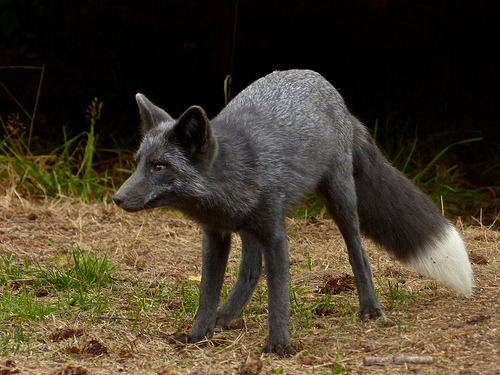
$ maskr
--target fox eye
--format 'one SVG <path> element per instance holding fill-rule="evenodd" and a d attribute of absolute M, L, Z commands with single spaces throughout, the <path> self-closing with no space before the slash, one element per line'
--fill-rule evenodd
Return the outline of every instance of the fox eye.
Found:
<path fill-rule="evenodd" d="M 158 163 L 154 163 L 153 168 L 152 167 L 153 172 L 159 172 L 164 170 L 168 167 L 167 166 L 166 164 Z"/>

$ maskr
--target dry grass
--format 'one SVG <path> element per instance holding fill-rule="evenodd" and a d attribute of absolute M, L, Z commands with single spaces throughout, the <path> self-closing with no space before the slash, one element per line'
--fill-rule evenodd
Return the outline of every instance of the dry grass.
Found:
<path fill-rule="evenodd" d="M 338 310 L 324 316 L 310 313 L 314 304 L 323 297 L 317 291 L 327 277 L 351 273 L 343 241 L 335 225 L 329 220 L 308 221 L 289 219 L 288 225 L 292 283 L 298 302 L 292 305 L 292 338 L 300 353 L 288 358 L 259 354 L 266 335 L 266 311 L 257 295 L 243 315 L 244 328 L 218 332 L 205 348 L 173 345 L 169 341 L 170 336 L 190 323 L 192 316 L 172 317 L 172 302 L 166 301 L 151 311 L 145 311 L 137 320 L 111 317 L 124 316 L 126 295 L 116 295 L 110 302 L 110 311 L 101 319 L 92 320 L 83 312 L 66 317 L 56 316 L 42 323 L 34 321 L 31 351 L 7 355 L 0 364 L 0 373 L 43 374 L 156 374 L 197 373 L 234 374 L 252 353 L 262 365 L 261 373 L 308 374 L 328 374 L 346 371 L 350 373 L 499 373 L 500 355 L 499 255 L 500 233 L 480 226 L 458 227 L 474 257 L 474 267 L 477 285 L 472 299 L 462 299 L 447 289 L 406 269 L 365 240 L 383 307 L 393 326 L 357 322 L 352 311 L 357 305 L 356 291 L 346 291 L 330 298 Z M 25 200 L 10 190 L 0 197 L 0 254 L 13 253 L 20 259 L 28 258 L 38 262 L 50 262 L 55 253 L 78 246 L 105 255 L 119 271 L 117 279 L 124 283 L 135 278 L 152 285 L 160 283 L 173 286 L 201 274 L 200 230 L 195 224 L 173 212 L 160 210 L 129 214 L 109 204 L 84 204 L 62 199 Z M 431 365 L 405 365 L 363 366 L 364 356 L 406 355 L 432 355 L 436 362 Z M 407 298 L 399 301 L 388 298 L 388 280 L 394 285 L 399 279 L 401 291 Z M 237 269 L 239 258 L 239 241 L 235 238 L 229 270 Z M 77 330 L 78 334 L 65 336 L 59 340 L 51 340 L 63 328 Z M 227 285 L 234 281 L 234 272 L 227 272 Z"/>

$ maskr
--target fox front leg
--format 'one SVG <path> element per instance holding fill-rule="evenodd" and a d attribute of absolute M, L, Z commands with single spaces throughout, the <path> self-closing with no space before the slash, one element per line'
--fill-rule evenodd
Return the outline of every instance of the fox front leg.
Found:
<path fill-rule="evenodd" d="M 174 337 L 175 340 L 187 343 L 194 343 L 205 339 L 212 336 L 215 327 L 217 306 L 219 300 L 228 258 L 230 247 L 231 237 L 230 233 L 224 233 L 216 231 L 203 230 L 202 253 L 202 276 L 200 289 L 199 306 L 197 314 L 193 325 L 188 334 L 181 334 Z"/>
<path fill-rule="evenodd" d="M 227 298 L 217 311 L 217 317 L 216 326 L 227 327 L 230 321 L 236 318 L 249 300 L 259 281 L 262 273 L 262 257 L 260 244 L 254 238 L 251 234 L 242 231 L 240 234 L 242 241 L 242 256 L 237 279 Z"/>

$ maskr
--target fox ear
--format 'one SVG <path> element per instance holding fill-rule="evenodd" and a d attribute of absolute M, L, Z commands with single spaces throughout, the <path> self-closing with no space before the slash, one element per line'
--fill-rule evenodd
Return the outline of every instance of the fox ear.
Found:
<path fill-rule="evenodd" d="M 143 134 L 155 127 L 162 122 L 174 121 L 174 119 L 163 110 L 155 105 L 150 101 L 141 93 L 136 94 L 136 99 L 138 106 L 142 124 L 141 130 Z"/>
<path fill-rule="evenodd" d="M 196 106 L 192 106 L 181 115 L 174 127 L 174 133 L 177 139 L 185 149 L 189 156 L 193 156 L 206 153 L 215 143 L 215 139 L 212 133 L 210 122 L 203 108 Z"/>

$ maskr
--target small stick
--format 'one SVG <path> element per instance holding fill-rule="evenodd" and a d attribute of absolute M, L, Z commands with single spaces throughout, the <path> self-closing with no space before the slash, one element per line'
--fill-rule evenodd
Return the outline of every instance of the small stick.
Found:
<path fill-rule="evenodd" d="M 31 120 L 30 125 L 28 139 L 27 144 L 28 150 L 30 147 L 30 145 L 32 137 L 32 133 L 37 112 L 41 89 L 44 76 L 45 68 L 45 64 L 43 64 L 41 71 L 39 83 L 33 111 L 33 113 L 30 119 Z"/>
<path fill-rule="evenodd" d="M 118 320 L 135 321 L 139 319 L 135 318 L 119 317 L 105 316 L 96 316 L 98 317 L 94 317 L 94 319 L 99 320 Z"/>
<path fill-rule="evenodd" d="M 431 356 L 419 355 L 408 355 L 406 356 L 395 356 L 394 359 L 394 363 L 397 364 L 403 364 L 407 363 L 412 364 L 433 364 L 435 359 Z"/>
<path fill-rule="evenodd" d="M 434 363 L 434 359 L 432 356 L 410 355 L 406 355 L 402 356 L 393 356 L 377 357 L 365 356 L 362 363 L 366 366 L 373 365 L 398 364 L 430 364 Z"/>

